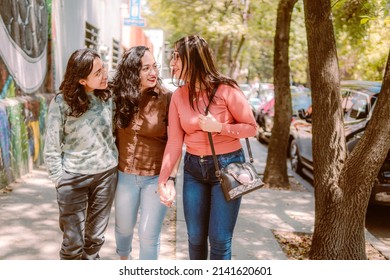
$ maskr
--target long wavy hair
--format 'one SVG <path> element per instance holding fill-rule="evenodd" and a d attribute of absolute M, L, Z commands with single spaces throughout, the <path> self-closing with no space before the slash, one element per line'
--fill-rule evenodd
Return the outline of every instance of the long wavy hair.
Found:
<path fill-rule="evenodd" d="M 199 91 L 196 90 L 196 86 L 200 86 L 206 90 L 209 101 L 213 88 L 221 84 L 226 84 L 239 89 L 237 82 L 231 78 L 222 74 L 218 69 L 214 60 L 211 49 L 205 39 L 197 35 L 190 35 L 177 40 L 174 44 L 175 51 L 177 51 L 182 62 L 182 70 L 179 76 L 179 81 L 184 81 L 188 84 L 189 94 L 189 101 L 193 110 L 195 110 L 194 100 L 199 98 Z"/>
<path fill-rule="evenodd" d="M 63 93 L 64 99 L 70 108 L 69 116 L 79 117 L 88 110 L 90 101 L 83 85 L 79 83 L 79 79 L 86 79 L 93 69 L 93 63 L 96 58 L 100 58 L 99 54 L 95 51 L 91 49 L 78 49 L 69 58 L 63 82 L 61 84 L 59 89 Z M 107 88 L 106 90 L 94 89 L 94 95 L 106 102 L 110 96 L 110 92 Z"/>
<path fill-rule="evenodd" d="M 226 84 L 239 89 L 237 82 L 231 78 L 224 75 L 219 71 L 214 60 L 211 49 L 205 39 L 197 35 L 190 35 L 177 40 L 174 44 L 175 51 L 177 51 L 182 62 L 182 70 L 179 76 L 179 81 L 183 80 L 188 84 L 189 92 L 189 100 L 191 107 L 195 110 L 194 100 L 199 98 L 199 90 L 198 92 L 195 87 L 200 86 L 207 91 L 208 100 L 212 102 L 210 99 L 213 88 L 221 84 Z"/>
<path fill-rule="evenodd" d="M 150 49 L 144 46 L 135 46 L 126 51 L 117 67 L 117 71 L 110 85 L 111 90 L 113 94 L 116 107 L 115 117 L 114 119 L 116 127 L 121 128 L 127 128 L 137 112 L 138 112 L 141 99 L 144 93 L 140 91 L 141 80 L 140 75 L 142 67 L 142 58 L 147 51 L 151 52 Z M 162 87 L 160 78 L 159 77 L 156 86 L 157 87 L 146 89 L 145 92 L 149 91 L 158 93 L 164 91 Z"/>

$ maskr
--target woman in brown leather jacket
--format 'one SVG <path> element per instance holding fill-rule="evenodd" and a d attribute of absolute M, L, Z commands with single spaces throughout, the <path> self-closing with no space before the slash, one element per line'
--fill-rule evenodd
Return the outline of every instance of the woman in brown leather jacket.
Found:
<path fill-rule="evenodd" d="M 167 140 L 168 111 L 171 94 L 168 90 L 162 87 L 159 75 L 159 67 L 149 49 L 143 46 L 137 46 L 129 49 L 124 55 L 118 67 L 117 73 L 113 80 L 112 88 L 116 105 L 115 123 L 116 127 L 116 141 L 119 153 L 118 180 L 115 202 L 115 233 L 117 248 L 117 252 L 121 259 L 128 259 L 132 249 L 133 236 L 138 214 L 140 211 L 140 217 L 138 233 L 140 242 L 140 248 L 139 259 L 157 259 L 159 251 L 161 227 L 168 207 L 160 202 L 160 196 L 156 189 L 164 151 Z"/>

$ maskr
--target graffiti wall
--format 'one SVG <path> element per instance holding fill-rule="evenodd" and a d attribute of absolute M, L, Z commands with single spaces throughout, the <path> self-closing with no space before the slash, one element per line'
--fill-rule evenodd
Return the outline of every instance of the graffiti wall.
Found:
<path fill-rule="evenodd" d="M 46 114 L 49 103 L 61 83 L 69 56 L 77 49 L 87 47 L 97 50 L 109 67 L 110 74 L 114 73 L 123 50 L 136 44 L 145 44 L 153 49 L 153 44 L 141 27 L 124 25 L 124 18 L 129 18 L 131 10 L 128 6 L 134 1 L 115 0 L 0 0 L 0 158 L 0 189 L 5 187 L 34 168 L 43 165 L 43 152 Z"/>
<path fill-rule="evenodd" d="M 51 1 L 37 0 L 16 1 L 12 0 L 0 0 L 0 93 L 0 189 L 8 185 L 20 177 L 29 172 L 36 166 L 43 164 L 43 137 L 48 103 L 53 95 L 53 74 L 52 70 L 50 16 Z"/>

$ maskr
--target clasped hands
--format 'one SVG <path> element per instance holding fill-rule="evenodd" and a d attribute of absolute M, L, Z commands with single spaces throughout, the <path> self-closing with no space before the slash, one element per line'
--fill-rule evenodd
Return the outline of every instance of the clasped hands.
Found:
<path fill-rule="evenodd" d="M 199 114 L 199 125 L 202 130 L 208 132 L 215 132 L 220 133 L 222 129 L 222 124 L 216 120 L 214 116 L 209 113 L 206 116 Z"/>
<path fill-rule="evenodd" d="M 175 186 L 173 181 L 169 180 L 165 183 L 167 184 L 160 183 L 158 186 L 158 192 L 160 196 L 160 200 L 162 204 L 166 205 L 168 207 L 172 207 L 176 194 Z"/>
<path fill-rule="evenodd" d="M 172 207 L 176 193 L 174 182 L 170 180 L 168 180 L 165 184 L 161 183 L 158 186 L 158 192 L 160 196 L 160 200 L 162 204 L 166 205 L 168 207 Z M 222 128 L 222 124 L 216 120 L 214 116 L 209 113 L 205 116 L 200 114 L 199 117 L 199 124 L 200 128 L 204 131 L 211 132 L 221 132 Z"/>

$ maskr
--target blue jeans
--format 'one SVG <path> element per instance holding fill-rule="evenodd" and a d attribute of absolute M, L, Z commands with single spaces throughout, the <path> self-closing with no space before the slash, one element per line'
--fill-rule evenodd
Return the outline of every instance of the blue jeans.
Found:
<path fill-rule="evenodd" d="M 208 258 L 208 238 L 210 245 L 210 260 L 231 260 L 231 248 L 233 232 L 240 208 L 241 198 L 228 202 L 226 201 L 219 181 L 215 174 L 215 168 L 212 156 L 197 156 L 186 153 L 184 159 L 183 203 L 185 219 L 187 227 L 189 248 L 189 256 L 191 260 L 203 260 Z M 245 162 L 245 157 L 242 149 L 234 152 L 217 156 L 220 169 L 232 162 Z"/>
<path fill-rule="evenodd" d="M 160 244 L 160 235 L 164 218 L 166 214 L 167 207 L 160 202 L 159 194 L 157 193 L 158 181 L 158 176 L 139 176 L 118 171 L 118 182 L 115 199 L 115 223 L 116 251 L 120 257 L 128 257 L 132 250 L 132 242 L 134 233 L 134 229 L 137 221 L 138 211 L 140 212 L 140 218 L 138 232 L 140 243 L 140 247 L 139 260 L 154 260 L 158 259 Z"/>

